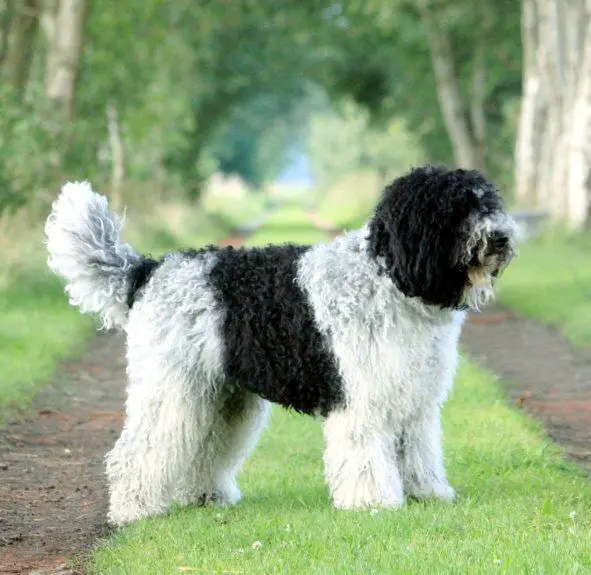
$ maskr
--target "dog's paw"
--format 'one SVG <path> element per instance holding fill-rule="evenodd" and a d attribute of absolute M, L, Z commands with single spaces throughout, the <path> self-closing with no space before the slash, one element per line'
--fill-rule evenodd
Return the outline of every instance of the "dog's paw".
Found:
<path fill-rule="evenodd" d="M 341 486 L 331 494 L 334 506 L 339 509 L 358 510 L 362 510 L 370 508 L 388 508 L 392 509 L 402 507 L 405 503 L 403 494 L 393 486 L 389 489 L 379 489 L 375 484 L 363 484 L 363 482 L 348 489 L 344 486 Z"/>
<path fill-rule="evenodd" d="M 434 498 L 446 502 L 454 502 L 456 498 L 456 492 L 447 482 L 440 482 L 439 483 L 435 483 L 419 485 L 415 484 L 408 487 L 407 492 L 408 496 L 417 499 L 425 499 Z"/>
<path fill-rule="evenodd" d="M 121 527 L 149 517 L 152 517 L 164 514 L 167 509 L 158 508 L 151 511 L 140 507 L 126 505 L 121 507 L 111 508 L 107 515 L 108 524 L 114 527 Z"/>
<path fill-rule="evenodd" d="M 229 480 L 218 484 L 214 490 L 214 499 L 219 505 L 226 506 L 234 505 L 241 501 L 242 497 L 242 493 L 235 480 Z"/>
<path fill-rule="evenodd" d="M 402 500 L 366 500 L 360 499 L 351 501 L 333 498 L 333 504 L 335 508 L 343 510 L 357 511 L 361 511 L 375 508 L 388 509 L 395 509 L 403 507 L 406 501 Z"/>

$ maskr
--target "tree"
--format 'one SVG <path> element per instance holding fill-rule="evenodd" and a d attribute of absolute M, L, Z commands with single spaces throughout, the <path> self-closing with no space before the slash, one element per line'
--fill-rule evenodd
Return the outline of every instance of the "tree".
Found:
<path fill-rule="evenodd" d="M 522 0 L 522 31 L 524 58 L 524 87 L 518 137 L 515 152 L 517 197 L 521 205 L 545 207 L 555 220 L 565 220 L 574 228 L 581 228 L 587 224 L 589 217 L 589 196 L 591 160 L 591 6 L 590 0 Z"/>
<path fill-rule="evenodd" d="M 91 0 L 60 0 L 54 7 L 52 2 L 46 14 L 47 21 L 46 28 L 48 32 L 49 48 L 47 56 L 46 75 L 46 91 L 48 99 L 54 102 L 63 119 L 72 122 L 75 115 L 75 97 L 84 41 L 85 29 L 91 6 Z"/>
<path fill-rule="evenodd" d="M 487 170 L 486 153 L 486 121 L 485 112 L 486 86 L 485 51 L 490 38 L 493 14 L 491 8 L 485 4 L 480 3 L 481 11 L 480 24 L 474 46 L 474 54 L 471 86 L 468 95 L 463 93 L 450 34 L 441 25 L 441 16 L 432 5 L 431 0 L 417 0 L 430 51 L 437 92 L 444 124 L 453 148 L 455 161 L 458 166 L 483 170 Z"/>
<path fill-rule="evenodd" d="M 395 118 L 377 126 L 370 124 L 370 115 L 366 110 L 349 99 L 344 101 L 335 109 L 327 104 L 323 110 L 315 113 L 312 118 L 307 139 L 307 150 L 312 162 L 314 172 L 321 186 L 329 185 L 348 173 L 365 170 L 375 172 L 379 177 L 379 185 L 407 170 L 412 165 L 422 161 L 422 151 L 416 139 L 408 131 L 403 120 Z"/>
<path fill-rule="evenodd" d="M 200 80 L 191 86 L 191 109 L 190 128 L 184 131 L 184 143 L 168 156 L 167 166 L 181 173 L 190 196 L 198 198 L 202 187 L 203 175 L 199 169 L 200 157 L 207 149 L 207 145 L 238 108 L 245 105 L 259 94 L 278 94 L 282 96 L 300 92 L 303 79 L 318 80 L 322 77 L 322 40 L 325 22 L 321 14 L 325 3 L 318 0 L 288 0 L 280 3 L 260 2 L 253 0 L 239 0 L 225 5 L 209 1 L 202 4 L 188 3 L 179 14 L 184 40 L 194 57 L 192 75 Z"/>
<path fill-rule="evenodd" d="M 300 91 L 296 90 L 257 95 L 243 106 L 237 107 L 232 116 L 206 147 L 217 161 L 219 171 L 228 174 L 239 174 L 247 183 L 256 188 L 271 180 L 278 175 L 286 160 L 289 152 L 293 149 L 306 122 L 306 118 L 302 118 L 301 102 L 304 97 L 304 85 Z"/>
<path fill-rule="evenodd" d="M 17 95 L 21 96 L 26 86 L 38 31 L 38 18 L 39 6 L 37 0 L 5 0 L 4 10 L 3 49 L 5 55 L 5 66 L 7 75 Z"/>
<path fill-rule="evenodd" d="M 506 185 L 506 166 L 511 158 L 511 121 L 506 103 L 519 97 L 521 78 L 519 35 L 519 5 L 513 0 L 499 0 L 495 2 L 464 0 L 397 0 L 389 3 L 351 0 L 347 3 L 341 17 L 345 18 L 341 67 L 334 73 L 342 78 L 334 84 L 339 92 L 351 94 L 359 104 L 366 105 L 378 122 L 393 116 L 403 116 L 410 130 L 418 135 L 430 161 L 446 162 L 479 167 Z"/>

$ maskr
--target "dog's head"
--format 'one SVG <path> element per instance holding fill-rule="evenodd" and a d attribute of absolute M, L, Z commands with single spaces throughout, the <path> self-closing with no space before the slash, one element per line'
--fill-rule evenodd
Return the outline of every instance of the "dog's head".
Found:
<path fill-rule="evenodd" d="M 369 224 L 368 248 L 370 256 L 376 259 L 402 292 L 409 297 L 418 297 L 428 304 L 457 309 L 477 308 L 492 299 L 497 276 L 509 263 L 516 253 L 516 227 L 497 190 L 483 175 L 476 171 L 435 167 L 416 168 L 386 188 Z"/>

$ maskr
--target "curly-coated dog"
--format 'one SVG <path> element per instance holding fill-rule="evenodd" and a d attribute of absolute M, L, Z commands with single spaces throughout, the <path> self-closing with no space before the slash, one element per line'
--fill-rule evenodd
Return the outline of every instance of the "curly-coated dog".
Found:
<path fill-rule="evenodd" d="M 107 199 L 93 192 L 88 183 L 66 183 L 45 226 L 50 268 L 66 279 L 70 303 L 84 311 L 101 315 L 104 326 L 124 329 L 127 335 L 128 384 L 125 428 L 106 460 L 110 494 L 109 521 L 119 525 L 166 512 L 172 504 L 237 503 L 242 496 L 235 479 L 244 461 L 257 442 L 268 418 L 270 401 L 323 419 L 326 447 L 324 457 L 326 478 L 335 507 L 350 509 L 372 506 L 397 507 L 408 497 L 454 499 L 444 468 L 440 411 L 450 389 L 458 357 L 458 340 L 467 309 L 476 309 L 492 297 L 496 277 L 516 253 L 516 227 L 495 187 L 478 172 L 429 166 L 415 169 L 388 186 L 367 225 L 325 244 L 313 246 L 285 245 L 246 249 L 208 247 L 171 253 L 158 261 L 144 257 L 120 240 L 121 220 L 108 210 Z"/>

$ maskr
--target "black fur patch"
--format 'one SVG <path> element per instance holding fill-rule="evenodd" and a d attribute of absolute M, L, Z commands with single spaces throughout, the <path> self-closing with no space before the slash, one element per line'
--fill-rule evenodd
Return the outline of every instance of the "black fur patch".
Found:
<path fill-rule="evenodd" d="M 342 385 L 335 361 L 323 337 L 314 324 L 313 313 L 304 294 L 296 283 L 297 261 L 309 248 L 303 246 L 286 245 L 247 249 L 224 248 L 219 251 L 210 278 L 218 300 L 226 315 L 223 330 L 225 370 L 228 376 L 249 390 L 271 401 L 310 415 L 316 411 L 324 416 L 343 401 Z"/>
<path fill-rule="evenodd" d="M 467 281 L 467 264 L 462 260 L 470 228 L 469 217 L 481 218 L 504 210 L 504 204 L 495 187 L 478 171 L 452 170 L 441 167 L 415 168 L 407 175 L 396 180 L 386 188 L 369 224 L 369 255 L 375 258 L 383 258 L 386 271 L 401 291 L 409 297 L 420 297 L 425 303 L 454 308 L 459 307 L 463 289 Z"/>
<path fill-rule="evenodd" d="M 127 295 L 127 304 L 130 309 L 136 300 L 136 296 L 139 290 L 147 283 L 157 267 L 159 266 L 161 262 L 148 257 L 142 257 L 141 261 L 132 270 L 130 276 L 130 288 Z"/>

